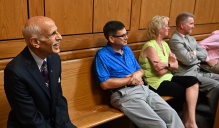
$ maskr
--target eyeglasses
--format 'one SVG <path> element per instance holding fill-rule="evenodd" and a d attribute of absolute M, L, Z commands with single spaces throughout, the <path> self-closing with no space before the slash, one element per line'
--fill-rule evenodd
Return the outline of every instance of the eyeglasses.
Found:
<path fill-rule="evenodd" d="M 167 25 L 164 25 L 163 28 L 168 29 L 171 27 Z"/>
<path fill-rule="evenodd" d="M 126 33 L 119 36 L 114 35 L 113 37 L 124 38 L 128 36 L 128 32 L 126 32 Z"/>

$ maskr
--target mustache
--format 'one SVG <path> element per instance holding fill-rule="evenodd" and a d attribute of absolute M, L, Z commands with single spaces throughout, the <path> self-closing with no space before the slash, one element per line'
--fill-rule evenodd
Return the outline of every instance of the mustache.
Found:
<path fill-rule="evenodd" d="M 53 46 L 56 46 L 60 44 L 60 41 L 56 41 L 58 42 L 53 43 Z"/>

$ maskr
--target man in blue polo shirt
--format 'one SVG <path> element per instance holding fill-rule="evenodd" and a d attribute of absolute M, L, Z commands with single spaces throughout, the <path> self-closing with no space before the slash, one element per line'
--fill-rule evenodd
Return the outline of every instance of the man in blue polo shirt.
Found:
<path fill-rule="evenodd" d="M 121 110 L 128 117 L 140 128 L 145 128 L 149 127 L 156 128 L 184 128 L 184 127 L 180 119 L 175 110 L 170 107 L 159 95 L 148 89 L 148 87 L 144 85 L 142 78 L 143 74 L 143 71 L 136 60 L 132 51 L 127 44 L 128 34 L 125 28 L 124 24 L 118 21 L 110 21 L 105 24 L 103 29 L 105 37 L 108 41 L 107 45 L 97 52 L 95 59 L 95 66 L 99 82 L 102 89 L 106 90 L 110 90 L 111 94 L 111 104 L 116 108 Z"/>

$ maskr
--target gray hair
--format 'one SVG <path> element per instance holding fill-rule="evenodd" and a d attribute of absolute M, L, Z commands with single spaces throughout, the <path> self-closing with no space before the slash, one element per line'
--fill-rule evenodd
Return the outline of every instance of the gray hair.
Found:
<path fill-rule="evenodd" d="M 32 25 L 25 25 L 23 28 L 22 32 L 25 39 L 26 43 L 29 43 L 29 38 L 35 36 L 33 37 L 40 38 L 40 35 L 41 29 L 38 25 L 34 25 L 30 24 Z"/>
<path fill-rule="evenodd" d="M 184 13 L 179 14 L 176 19 L 176 28 L 179 28 L 181 23 L 183 22 L 185 22 L 183 23 L 188 22 L 188 18 L 190 17 L 194 18 L 194 15 L 190 13 L 186 12 L 182 12 Z"/>

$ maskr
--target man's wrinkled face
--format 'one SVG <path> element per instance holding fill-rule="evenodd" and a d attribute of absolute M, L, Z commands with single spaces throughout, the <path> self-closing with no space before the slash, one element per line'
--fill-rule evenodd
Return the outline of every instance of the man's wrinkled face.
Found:
<path fill-rule="evenodd" d="M 40 36 L 41 34 L 41 36 L 39 40 L 40 41 L 39 46 L 39 50 L 43 52 L 40 53 L 47 53 L 47 55 L 49 55 L 55 53 L 59 53 L 60 51 L 60 41 L 62 38 L 62 37 L 57 30 L 57 27 L 53 21 L 46 21 L 46 22 L 43 26 L 42 24 L 41 31 Z"/>

